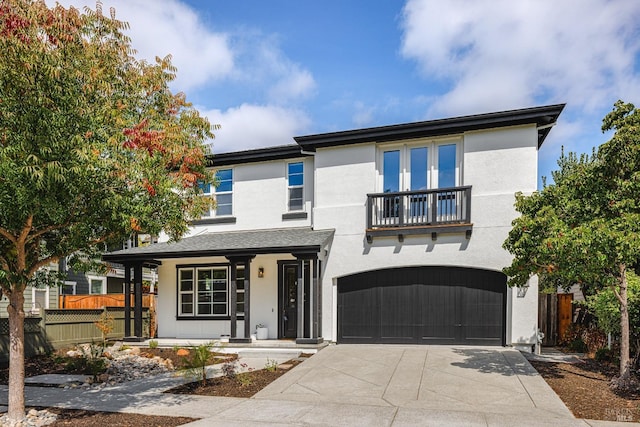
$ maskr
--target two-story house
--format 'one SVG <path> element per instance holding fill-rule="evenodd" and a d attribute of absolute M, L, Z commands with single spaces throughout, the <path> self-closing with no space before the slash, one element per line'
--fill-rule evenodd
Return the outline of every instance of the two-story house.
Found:
<path fill-rule="evenodd" d="M 298 137 L 294 137 L 296 144 L 215 155 L 211 160 L 219 180 L 218 188 L 203 187 L 218 200 L 215 211 L 193 223 L 190 234 L 179 242 L 163 243 L 106 254 L 103 259 L 126 264 L 128 277 L 137 284 L 142 265 L 158 267 L 158 337 L 213 338 L 229 335 L 231 341 L 248 341 L 259 323 L 268 327 L 270 340 L 290 338 L 305 344 L 327 340 L 343 343 L 395 343 L 511 345 L 530 350 L 536 339 L 538 291 L 535 276 L 524 289 L 510 289 L 501 269 L 509 264 L 512 257 L 501 247 L 515 218 L 514 193 L 536 191 L 538 151 L 565 105 L 554 105 Z"/>

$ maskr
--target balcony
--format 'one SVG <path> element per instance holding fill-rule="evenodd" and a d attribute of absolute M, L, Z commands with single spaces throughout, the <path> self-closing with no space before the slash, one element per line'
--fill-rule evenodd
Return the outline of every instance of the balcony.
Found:
<path fill-rule="evenodd" d="M 471 186 L 464 186 L 429 190 L 367 194 L 367 225 L 366 236 L 369 244 L 375 236 L 397 236 L 402 243 L 405 235 L 418 234 L 431 234 L 432 239 L 436 241 L 438 233 L 465 233 L 466 238 L 470 238 L 472 229 L 471 219 Z"/>

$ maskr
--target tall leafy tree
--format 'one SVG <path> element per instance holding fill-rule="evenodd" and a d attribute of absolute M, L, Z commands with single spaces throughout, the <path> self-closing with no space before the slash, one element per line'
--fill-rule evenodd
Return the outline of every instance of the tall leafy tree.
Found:
<path fill-rule="evenodd" d="M 201 195 L 197 181 L 212 179 L 206 171 L 204 141 L 212 137 L 210 124 L 186 100 L 184 94 L 173 94 L 168 87 L 176 72 L 168 56 L 152 64 L 136 59 L 129 40 L 124 34 L 127 24 L 115 19 L 115 11 L 104 17 L 99 2 L 94 10 L 66 9 L 59 5 L 50 8 L 41 0 L 0 0 L 0 287 L 9 300 L 10 353 L 9 418 L 18 419 L 24 416 L 24 291 L 40 268 L 72 254 L 81 254 L 88 259 L 94 256 L 104 242 L 118 242 L 137 232 L 156 234 L 163 230 L 176 240 L 186 231 L 189 219 L 202 213 L 210 202 Z"/>
<path fill-rule="evenodd" d="M 640 256 L 640 128 L 640 113 L 633 105 L 618 101 L 603 122 L 603 131 L 614 130 L 614 136 L 590 156 L 563 153 L 559 161 L 559 170 L 552 172 L 554 183 L 530 195 L 517 194 L 515 207 L 522 215 L 513 222 L 513 228 L 503 246 L 514 255 L 513 263 L 504 270 L 511 286 L 524 286 L 531 276 L 537 274 L 543 285 L 553 290 L 560 286 L 566 288 L 579 283 L 588 294 L 594 294 L 604 288 L 610 289 L 619 304 L 621 345 L 620 364 L 620 385 L 630 378 L 628 289 L 626 270 L 638 263 Z"/>

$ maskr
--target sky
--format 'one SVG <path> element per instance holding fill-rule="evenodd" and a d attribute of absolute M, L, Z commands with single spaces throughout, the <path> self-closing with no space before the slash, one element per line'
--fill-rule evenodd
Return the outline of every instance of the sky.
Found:
<path fill-rule="evenodd" d="M 619 99 L 640 105 L 640 2 L 633 0 L 321 0 L 102 0 L 105 15 L 114 6 L 117 18 L 130 23 L 129 34 L 138 57 L 150 61 L 170 54 L 179 74 L 170 87 L 175 92 L 185 92 L 189 101 L 214 124 L 221 124 L 213 144 L 213 154 L 262 147 L 292 144 L 295 136 L 387 125 L 561 103 L 568 104 L 539 152 L 539 176 L 550 176 L 564 145 L 565 151 L 589 153 L 612 136 L 601 132 L 602 119 Z M 96 8 L 95 0 L 60 0 L 61 5 Z"/>

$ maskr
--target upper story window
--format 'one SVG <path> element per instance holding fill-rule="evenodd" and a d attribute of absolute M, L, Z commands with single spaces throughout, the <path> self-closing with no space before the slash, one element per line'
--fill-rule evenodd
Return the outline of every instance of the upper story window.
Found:
<path fill-rule="evenodd" d="M 215 196 L 216 203 L 216 207 L 207 213 L 204 214 L 203 217 L 230 216 L 233 211 L 232 207 L 233 195 L 233 169 L 225 169 L 216 171 L 216 178 L 218 183 L 217 187 L 212 186 L 211 183 L 201 183 L 199 184 L 205 196 Z"/>
<path fill-rule="evenodd" d="M 233 169 L 225 169 L 216 171 L 216 176 L 218 180 L 218 185 L 215 190 L 216 206 L 215 215 L 218 216 L 232 215 L 232 200 L 233 178 Z"/>
<path fill-rule="evenodd" d="M 297 162 L 293 163 L 289 163 L 287 168 L 288 186 L 288 211 L 298 211 L 304 209 L 304 166 L 303 162 Z"/>
<path fill-rule="evenodd" d="M 382 192 L 416 191 L 430 189 L 454 187 L 460 185 L 459 145 L 452 142 L 433 142 L 433 143 L 397 146 L 382 151 Z"/>

